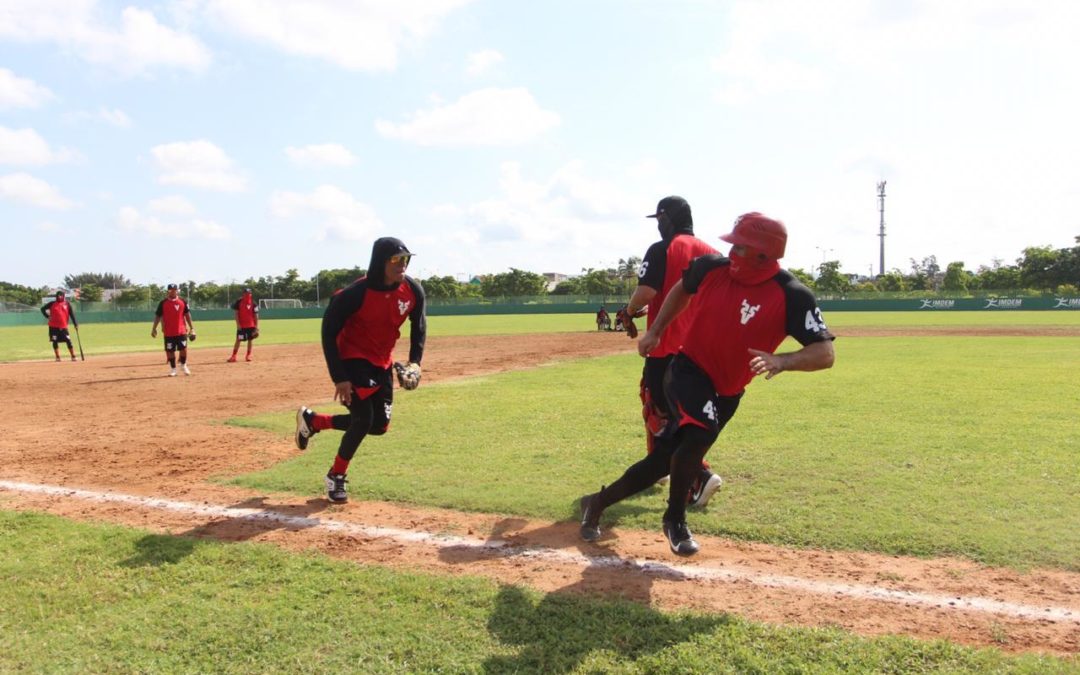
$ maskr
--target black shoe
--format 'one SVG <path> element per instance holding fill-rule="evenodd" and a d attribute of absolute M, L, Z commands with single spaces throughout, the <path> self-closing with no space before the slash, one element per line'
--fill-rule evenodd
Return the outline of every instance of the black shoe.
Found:
<path fill-rule="evenodd" d="M 693 537 L 685 521 L 677 522 L 663 521 L 663 532 L 668 541 L 672 552 L 678 555 L 685 556 L 693 555 L 699 551 L 699 546 Z"/>
<path fill-rule="evenodd" d="M 312 425 L 315 412 L 303 406 L 298 409 L 296 416 L 296 428 L 294 440 L 297 448 L 302 451 L 307 449 L 310 438 L 315 432 Z"/>
<path fill-rule="evenodd" d="M 583 496 L 580 500 L 580 505 L 582 516 L 580 530 L 580 536 L 584 541 L 591 542 L 598 540 L 601 535 L 599 524 L 600 516 L 603 511 L 592 507 L 592 502 L 598 493 Z"/>
<path fill-rule="evenodd" d="M 347 480 L 345 474 L 338 474 L 328 473 L 325 478 L 325 483 L 327 488 L 329 501 L 336 504 L 342 504 L 348 502 L 347 489 Z"/>
<path fill-rule="evenodd" d="M 721 477 L 707 469 L 702 468 L 697 477 L 688 496 L 688 505 L 694 507 L 704 507 L 708 502 L 713 494 L 719 489 L 722 484 Z"/>

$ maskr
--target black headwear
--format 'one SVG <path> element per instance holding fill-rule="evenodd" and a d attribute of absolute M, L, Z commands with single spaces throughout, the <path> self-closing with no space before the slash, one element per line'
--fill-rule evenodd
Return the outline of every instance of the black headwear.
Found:
<path fill-rule="evenodd" d="M 656 218 L 661 237 L 666 240 L 679 233 L 693 234 L 693 224 L 690 206 L 684 198 L 672 195 L 662 199 L 657 203 L 656 213 L 647 215 L 651 218 Z"/>
<path fill-rule="evenodd" d="M 388 260 L 395 255 L 413 255 L 401 240 L 393 237 L 384 237 L 376 240 L 373 245 L 370 263 L 368 268 L 367 277 L 369 286 L 376 289 L 386 290 L 394 286 L 387 283 L 384 278 L 385 266 Z"/>

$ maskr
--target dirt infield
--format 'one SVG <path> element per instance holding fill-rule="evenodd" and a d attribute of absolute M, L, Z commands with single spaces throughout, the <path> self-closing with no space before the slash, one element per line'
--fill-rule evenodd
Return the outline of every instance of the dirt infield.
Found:
<path fill-rule="evenodd" d="M 0 442 L 0 508 L 40 510 L 82 520 L 115 522 L 151 530 L 232 541 L 259 540 L 294 549 L 316 549 L 343 559 L 437 573 L 478 575 L 547 591 L 623 597 L 662 608 L 734 613 L 755 620 L 795 625 L 838 626 L 864 634 L 902 634 L 1011 649 L 1080 654 L 1080 575 L 1043 569 L 1024 574 L 953 559 L 926 560 L 846 552 L 788 549 L 700 536 L 703 552 L 689 561 L 671 556 L 659 532 L 614 530 L 593 546 L 579 541 L 576 522 L 555 523 L 370 502 L 331 507 L 321 494 L 304 498 L 209 484 L 208 477 L 249 472 L 295 455 L 290 439 L 221 424 L 227 417 L 290 409 L 301 402 L 328 400 L 333 393 L 317 345 L 259 347 L 255 363 L 225 364 L 225 349 L 193 350 L 192 377 L 169 378 L 161 353 L 94 357 L 83 363 L 28 362 L 0 365 L 0 382 L 5 402 L 4 430 Z M 556 360 L 630 351 L 634 345 L 621 333 L 589 333 L 428 339 L 424 382 L 533 366 Z M 12 487 L 16 484 L 64 487 L 66 494 Z M 402 536 L 401 532 L 450 534 L 454 536 Z M 125 496 L 171 500 L 169 505 Z M 51 415 L 61 405 L 65 415 Z"/>

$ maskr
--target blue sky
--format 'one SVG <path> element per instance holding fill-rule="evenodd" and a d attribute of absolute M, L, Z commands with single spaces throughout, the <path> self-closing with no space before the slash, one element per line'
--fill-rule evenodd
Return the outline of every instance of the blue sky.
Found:
<path fill-rule="evenodd" d="M 878 270 L 877 181 L 886 179 L 886 268 L 909 270 L 911 257 L 978 265 L 1014 261 L 1028 245 L 1072 246 L 1080 230 L 1080 93 L 1077 76 L 1080 5 L 1069 1 L 864 0 L 715 2 L 705 0 L 496 2 L 492 0 L 184 0 L 138 3 L 97 0 L 2 0 L 0 15 L 0 280 L 33 285 L 57 284 L 70 272 L 116 272 L 141 283 L 188 279 L 223 282 L 297 269 L 305 278 L 324 268 L 366 266 L 374 237 L 398 235 L 416 252 L 411 274 L 465 276 L 519 269 L 573 274 L 642 253 L 657 236 L 653 221 L 643 218 L 665 194 L 681 194 L 692 203 L 697 234 L 714 242 L 743 211 L 760 210 L 788 223 L 790 237 L 785 266 L 811 269 L 827 258 L 853 274 Z"/>

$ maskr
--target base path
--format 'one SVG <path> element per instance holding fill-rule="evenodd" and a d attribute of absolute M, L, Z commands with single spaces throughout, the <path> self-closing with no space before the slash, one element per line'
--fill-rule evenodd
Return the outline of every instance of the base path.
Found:
<path fill-rule="evenodd" d="M 80 520 L 113 522 L 159 532 L 232 541 L 264 541 L 293 550 L 313 549 L 346 560 L 435 573 L 479 575 L 544 591 L 622 597 L 661 608 L 734 613 L 755 620 L 795 625 L 838 626 L 867 635 L 900 634 L 1002 648 L 1080 654 L 1080 574 L 1043 570 L 1021 573 L 953 559 L 926 560 L 858 553 L 788 549 L 701 536 L 702 553 L 688 560 L 671 555 L 660 533 L 615 529 L 594 545 L 579 541 L 576 522 L 556 523 L 375 502 L 354 502 L 342 507 L 329 505 L 324 494 L 305 496 L 271 494 L 206 482 L 208 477 L 251 472 L 296 455 L 290 439 L 221 424 L 227 418 L 291 408 L 302 402 L 330 400 L 332 389 L 317 345 L 257 347 L 255 363 L 226 364 L 227 349 L 196 349 L 191 352 L 192 377 L 170 378 L 161 352 L 95 357 L 81 363 L 28 362 L 0 365 L 0 387 L 5 393 L 4 435 L 0 435 L 0 508 L 40 510 Z M 534 366 L 557 360 L 632 351 L 634 344 L 621 333 L 586 333 L 430 339 L 424 365 L 425 382 Z"/>

